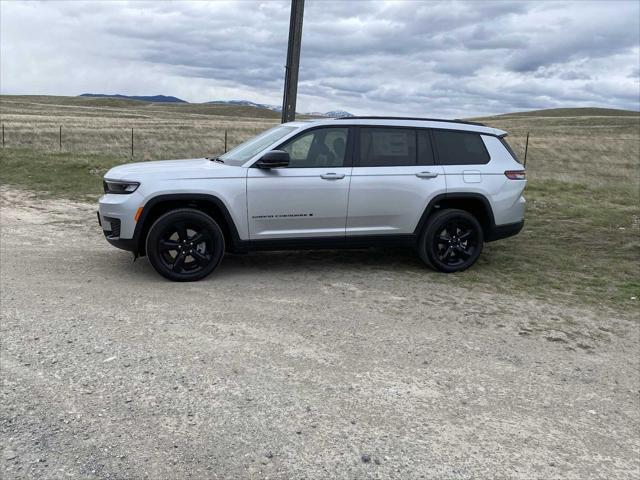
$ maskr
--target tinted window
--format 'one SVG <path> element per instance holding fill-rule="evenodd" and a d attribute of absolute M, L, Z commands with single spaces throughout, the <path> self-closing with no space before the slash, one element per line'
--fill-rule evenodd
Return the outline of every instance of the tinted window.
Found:
<path fill-rule="evenodd" d="M 416 165 L 416 132 L 412 129 L 388 128 L 360 128 L 359 161 L 359 165 L 364 167 L 389 166 L 405 166 Z"/>
<path fill-rule="evenodd" d="M 439 163 L 443 165 L 460 165 L 483 164 L 488 163 L 490 159 L 489 155 L 479 134 L 466 132 L 435 130 L 433 132 L 437 148 Z"/>
<path fill-rule="evenodd" d="M 299 136 L 279 147 L 279 149 L 287 151 L 290 156 L 290 163 L 288 168 L 336 167 L 340 167 L 344 165 L 348 133 L 348 128 L 323 128 L 312 130 Z"/>

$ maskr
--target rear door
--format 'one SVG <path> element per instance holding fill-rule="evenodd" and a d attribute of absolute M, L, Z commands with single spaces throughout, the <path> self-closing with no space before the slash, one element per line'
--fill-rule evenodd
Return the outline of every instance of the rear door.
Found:
<path fill-rule="evenodd" d="M 346 231 L 346 236 L 370 235 L 409 234 L 413 233 L 424 210 L 433 197 L 446 191 L 444 172 L 442 167 L 434 164 L 434 157 L 429 130 L 400 127 L 376 127 L 362 126 L 357 128 L 357 138 L 349 197 Z"/>
<path fill-rule="evenodd" d="M 349 127 L 320 127 L 307 130 L 277 147 L 288 152 L 291 158 L 289 166 L 285 168 L 264 169 L 250 168 L 248 172 L 247 188 L 249 232 L 251 240 L 320 237 L 344 237 L 351 168 Z"/>

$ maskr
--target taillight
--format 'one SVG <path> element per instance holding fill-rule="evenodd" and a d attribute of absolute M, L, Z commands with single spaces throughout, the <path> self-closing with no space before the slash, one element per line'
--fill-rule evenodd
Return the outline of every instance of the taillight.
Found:
<path fill-rule="evenodd" d="M 505 176 L 511 180 L 525 180 L 526 178 L 526 172 L 523 170 L 512 170 L 510 171 L 506 171 L 504 172 Z"/>

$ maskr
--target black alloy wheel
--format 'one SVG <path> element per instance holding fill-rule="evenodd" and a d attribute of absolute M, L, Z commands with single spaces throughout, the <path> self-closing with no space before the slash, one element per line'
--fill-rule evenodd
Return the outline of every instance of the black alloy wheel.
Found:
<path fill-rule="evenodd" d="M 211 273 L 219 265 L 224 253 L 224 237 L 219 226 L 211 217 L 195 209 L 180 209 L 168 212 L 159 218 L 152 226 L 147 237 L 147 254 L 151 263 L 158 273 L 174 281 L 194 281 L 203 278 Z"/>
<path fill-rule="evenodd" d="M 422 259 L 430 266 L 442 272 L 449 273 L 465 270 L 475 263 L 481 252 L 483 245 L 483 236 L 482 227 L 474 216 L 464 210 L 448 209 L 437 213 L 429 220 L 420 240 L 419 253 Z"/>

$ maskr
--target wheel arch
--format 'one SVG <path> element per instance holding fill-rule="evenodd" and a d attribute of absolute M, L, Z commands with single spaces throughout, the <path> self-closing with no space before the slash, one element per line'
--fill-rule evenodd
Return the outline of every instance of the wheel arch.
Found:
<path fill-rule="evenodd" d="M 438 195 L 431 200 L 425 209 L 418 223 L 414 232 L 415 235 L 420 235 L 430 217 L 436 212 L 448 208 L 453 208 L 467 211 L 476 217 L 482 227 L 485 240 L 491 237 L 492 233 L 495 228 L 495 221 L 492 208 L 490 202 L 484 195 L 477 193 L 447 193 Z"/>
<path fill-rule="evenodd" d="M 221 199 L 213 195 L 205 194 L 165 194 L 154 197 L 147 201 L 143 208 L 141 215 L 136 225 L 134 233 L 134 241 L 136 248 L 136 254 L 145 255 L 145 240 L 149 230 L 155 221 L 166 212 L 180 208 L 192 208 L 204 212 L 215 220 L 223 231 L 225 242 L 228 250 L 234 250 L 239 243 L 240 239 L 236 226 L 227 207 Z"/>

